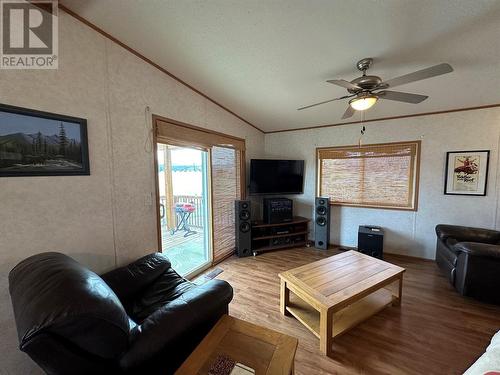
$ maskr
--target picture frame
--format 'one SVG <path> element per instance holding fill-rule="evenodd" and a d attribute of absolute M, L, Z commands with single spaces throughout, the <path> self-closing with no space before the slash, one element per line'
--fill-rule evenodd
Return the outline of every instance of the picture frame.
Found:
<path fill-rule="evenodd" d="M 87 129 L 87 119 L 80 118 L 7 105 L 0 103 L 0 177 L 54 176 L 90 175 Z"/>
<path fill-rule="evenodd" d="M 474 150 L 472 151 L 451 151 L 446 153 L 446 160 L 445 179 L 444 194 L 449 195 L 482 196 L 486 196 L 487 186 L 490 150 Z"/>

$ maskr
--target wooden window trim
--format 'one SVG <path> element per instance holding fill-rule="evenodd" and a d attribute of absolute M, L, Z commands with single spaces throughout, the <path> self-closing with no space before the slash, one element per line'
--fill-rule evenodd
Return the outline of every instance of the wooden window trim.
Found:
<path fill-rule="evenodd" d="M 415 141 L 407 141 L 384 143 L 362 145 L 361 147 L 379 147 L 398 145 L 416 145 L 416 149 L 415 153 L 412 157 L 411 164 L 414 165 L 414 174 L 410 177 L 411 181 L 410 187 L 413 198 L 413 204 L 407 207 L 373 204 L 375 205 L 365 204 L 330 202 L 330 206 L 341 206 L 367 208 L 386 209 L 402 211 L 418 211 L 419 193 L 420 159 L 421 149 L 421 143 L 420 139 Z M 321 196 L 321 187 L 322 165 L 320 155 L 321 151 L 331 150 L 335 151 L 342 150 L 346 150 L 360 147 L 359 145 L 349 145 L 345 146 L 317 147 L 316 150 L 316 190 L 317 196 Z"/>

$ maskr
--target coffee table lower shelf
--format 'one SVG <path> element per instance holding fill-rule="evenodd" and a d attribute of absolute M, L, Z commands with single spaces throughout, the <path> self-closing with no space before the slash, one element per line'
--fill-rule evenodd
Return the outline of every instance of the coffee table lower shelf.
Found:
<path fill-rule="evenodd" d="M 380 289 L 338 311 L 333 314 L 333 328 L 332 337 L 338 336 L 355 326 L 361 323 L 371 316 L 376 314 L 397 300 L 397 298 L 388 289 Z M 320 312 L 315 309 L 307 303 L 294 294 L 290 292 L 290 301 L 288 306 L 286 306 L 286 310 L 298 320 L 314 334 L 318 338 L 320 338 Z"/>

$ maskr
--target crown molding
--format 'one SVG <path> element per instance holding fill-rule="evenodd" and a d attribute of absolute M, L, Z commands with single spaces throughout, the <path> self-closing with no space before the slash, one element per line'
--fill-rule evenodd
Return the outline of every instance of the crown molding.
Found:
<path fill-rule="evenodd" d="M 496 104 L 492 104 L 480 106 L 458 108 L 454 109 L 420 113 L 387 117 L 378 118 L 372 119 L 346 122 L 322 125 L 318 125 L 307 127 L 277 130 L 273 131 L 267 131 L 263 134 L 271 134 L 288 132 L 309 130 L 313 129 L 317 129 L 347 125 L 381 121 L 393 120 L 405 118 L 417 117 L 434 115 L 457 112 L 487 109 L 496 107 L 500 107 L 500 103 Z"/>

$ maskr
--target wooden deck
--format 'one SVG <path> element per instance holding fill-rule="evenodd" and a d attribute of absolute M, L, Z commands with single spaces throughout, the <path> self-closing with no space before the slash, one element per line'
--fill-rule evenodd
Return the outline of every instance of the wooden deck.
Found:
<path fill-rule="evenodd" d="M 197 228 L 192 228 L 197 232 L 184 238 L 184 232 L 178 232 L 173 235 L 167 234 L 169 235 L 163 235 L 162 239 L 163 249 L 167 249 L 180 246 L 184 246 L 190 243 L 197 242 L 203 239 L 204 234 L 202 229 Z"/>
<path fill-rule="evenodd" d="M 179 231 L 172 235 L 169 232 L 163 231 L 162 244 L 163 253 L 170 259 L 173 268 L 180 274 L 185 274 L 206 261 L 204 238 L 204 233 L 202 228 L 192 228 L 192 230 L 196 231 L 196 234 L 191 234 L 184 238 L 185 231 Z"/>

